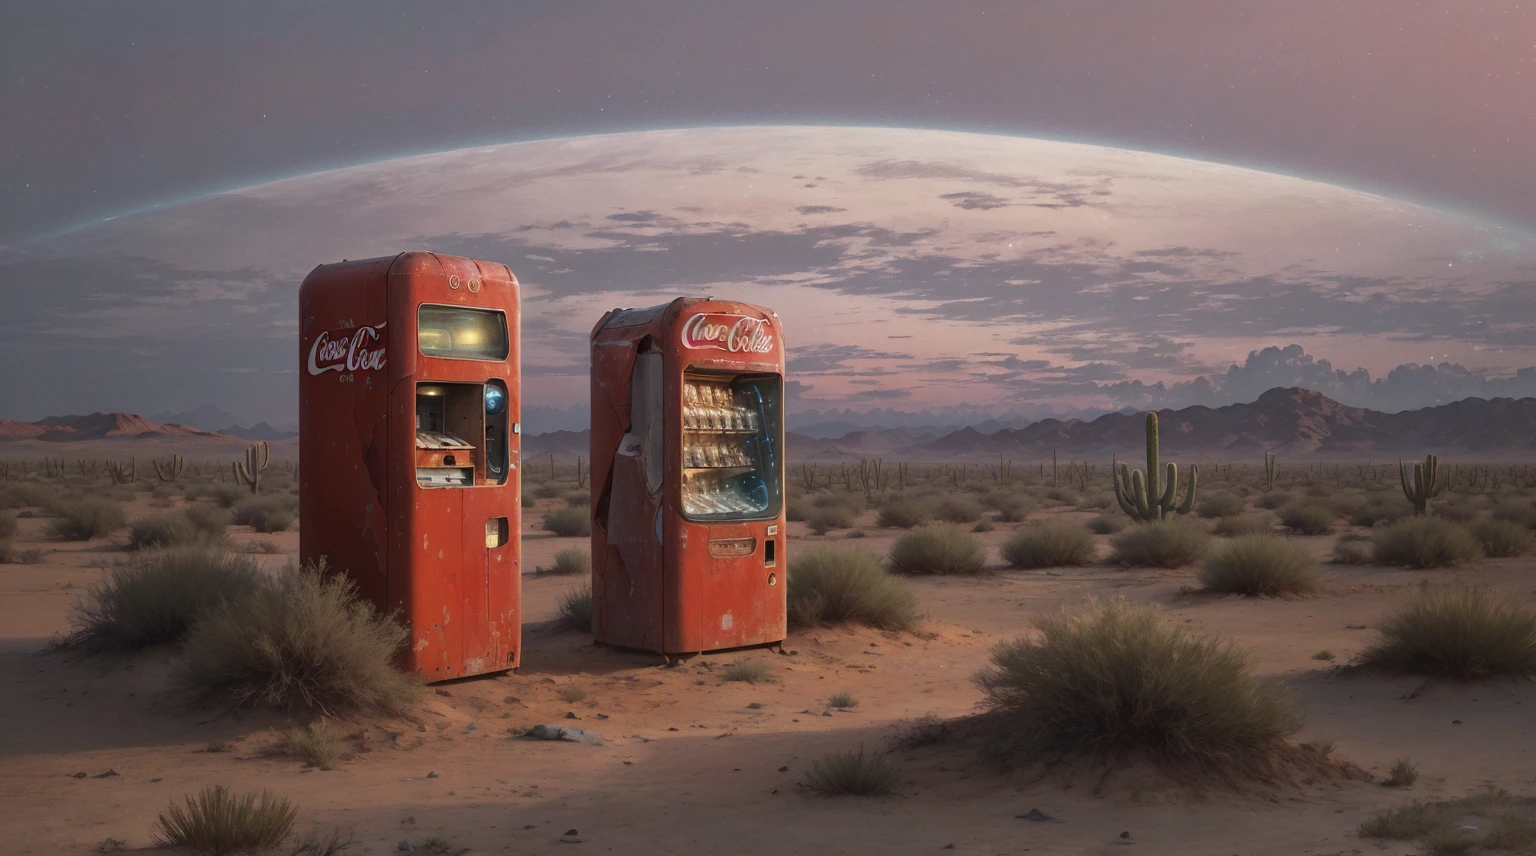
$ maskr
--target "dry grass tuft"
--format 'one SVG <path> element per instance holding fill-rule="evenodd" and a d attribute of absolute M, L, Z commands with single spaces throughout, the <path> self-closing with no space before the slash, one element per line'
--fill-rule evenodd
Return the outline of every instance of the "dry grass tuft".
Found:
<path fill-rule="evenodd" d="M 1320 575 L 1317 562 L 1305 549 L 1290 540 L 1267 534 L 1255 534 L 1236 538 L 1219 547 L 1205 562 L 1200 574 L 1201 583 L 1217 592 L 1270 596 L 1311 593 L 1319 587 Z"/>
<path fill-rule="evenodd" d="M 80 541 L 101 538 L 126 525 L 126 514 L 120 504 L 106 499 L 90 497 L 74 501 L 59 503 L 52 509 L 57 517 L 52 523 L 53 535 L 63 540 Z"/>
<path fill-rule="evenodd" d="M 1362 666 L 1394 672 L 1467 681 L 1498 675 L 1536 677 L 1536 615 L 1513 602 L 1477 589 L 1461 587 L 1433 588 L 1421 587 L 1380 624 L 1380 639 L 1361 656 Z"/>
<path fill-rule="evenodd" d="M 331 724 L 323 720 L 316 723 L 282 732 L 276 742 L 262 750 L 263 755 L 298 757 L 306 766 L 322 770 L 332 770 L 342 759 L 344 749 L 343 742 L 335 733 Z"/>
<path fill-rule="evenodd" d="M 899 783 L 899 773 L 884 754 L 868 752 L 861 746 L 858 750 L 835 752 L 813 762 L 803 786 L 807 792 L 822 796 L 858 796 L 873 797 L 893 795 Z"/>
<path fill-rule="evenodd" d="M 1362 824 L 1358 831 L 1361 837 L 1418 842 L 1433 854 L 1465 853 L 1477 849 L 1496 852 L 1529 853 L 1536 848 L 1536 800 L 1514 797 L 1501 790 L 1490 790 L 1480 795 L 1445 801 L 1418 801 L 1379 813 Z"/>
<path fill-rule="evenodd" d="M 542 526 L 545 530 L 562 537 L 587 537 L 591 535 L 590 511 L 587 507 L 573 506 L 566 506 L 544 515 Z"/>
<path fill-rule="evenodd" d="M 1002 557 L 1014 568 L 1035 568 L 1086 565 L 1094 559 L 1095 543 L 1091 533 L 1081 526 L 1062 521 L 1052 520 L 1025 526 L 1016 531 L 1001 547 Z"/>
<path fill-rule="evenodd" d="M 770 682 L 774 680 L 771 668 L 768 663 L 762 660 L 743 660 L 730 664 L 723 672 L 723 680 L 731 682 L 739 682 L 754 683 Z"/>
<path fill-rule="evenodd" d="M 1482 545 L 1465 526 L 1431 517 L 1414 517 L 1381 527 L 1373 535 L 1373 557 L 1376 563 L 1418 569 L 1446 567 L 1476 560 L 1482 556 Z"/>
<path fill-rule="evenodd" d="M 1178 568 L 1192 564 L 1203 555 L 1209 545 L 1210 537 L 1204 530 L 1189 522 L 1176 519 L 1135 524 L 1113 537 L 1110 542 L 1113 549 L 1112 560 L 1120 565 Z"/>
<path fill-rule="evenodd" d="M 173 804 L 159 817 L 152 834 L 155 845 L 167 847 L 181 847 L 202 853 L 225 854 L 241 851 L 259 851 L 275 847 L 287 837 L 296 819 L 297 809 L 287 800 L 268 793 L 236 795 L 223 785 L 203 789 L 196 797 L 186 797 L 184 807 Z"/>
<path fill-rule="evenodd" d="M 940 524 L 922 527 L 902 535 L 891 547 L 888 562 L 892 571 L 908 574 L 969 575 L 979 574 L 985 568 L 985 549 L 981 541 L 972 535 L 950 526 Z"/>
<path fill-rule="evenodd" d="M 563 630 L 576 630 L 590 632 L 593 618 L 593 596 L 590 581 L 573 587 L 560 595 L 557 602 L 556 625 Z"/>
<path fill-rule="evenodd" d="M 74 605 L 71 620 L 75 630 L 61 642 L 66 647 L 78 647 L 94 651 L 133 649 L 177 641 L 187 634 L 197 616 L 220 603 L 253 590 L 260 582 L 257 566 L 250 559 L 215 547 L 185 547 L 146 552 L 114 567 Z"/>
<path fill-rule="evenodd" d="M 885 570 L 874 553 L 859 548 L 822 546 L 795 554 L 788 571 L 786 596 L 790 621 L 795 627 L 849 622 L 863 624 L 884 630 L 909 630 L 916 626 L 919 617 L 916 600 L 905 581 Z"/>

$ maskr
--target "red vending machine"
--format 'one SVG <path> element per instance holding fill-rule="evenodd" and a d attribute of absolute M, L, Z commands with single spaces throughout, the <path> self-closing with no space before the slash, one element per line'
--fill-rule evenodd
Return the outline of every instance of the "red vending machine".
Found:
<path fill-rule="evenodd" d="M 412 633 L 401 664 L 430 682 L 510 669 L 520 664 L 520 377 L 518 281 L 504 264 L 417 252 L 320 266 L 306 278 L 300 290 L 300 558 L 306 563 L 324 558 L 331 569 L 346 574 L 381 611 L 397 613 Z"/>
<path fill-rule="evenodd" d="M 770 309 L 725 300 L 682 298 L 658 307 L 609 311 L 598 323 L 591 336 L 593 633 L 598 642 L 676 655 L 779 642 L 786 636 L 783 417 L 784 350 L 780 320 Z"/>

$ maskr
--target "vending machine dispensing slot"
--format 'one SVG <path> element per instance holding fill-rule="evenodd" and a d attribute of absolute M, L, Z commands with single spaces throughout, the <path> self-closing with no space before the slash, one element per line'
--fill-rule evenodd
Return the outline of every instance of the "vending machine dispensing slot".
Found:
<path fill-rule="evenodd" d="M 785 637 L 785 587 L 780 584 L 784 533 L 783 393 L 784 351 L 778 317 L 769 309 L 728 301 L 684 297 L 659 307 L 610 311 L 592 333 L 592 490 L 593 630 L 596 641 L 675 655 L 779 642 Z"/>

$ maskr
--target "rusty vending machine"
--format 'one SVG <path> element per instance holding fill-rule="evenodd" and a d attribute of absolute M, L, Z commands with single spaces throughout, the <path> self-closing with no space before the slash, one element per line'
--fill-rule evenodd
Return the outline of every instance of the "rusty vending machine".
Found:
<path fill-rule="evenodd" d="M 591 444 L 593 633 L 598 642 L 677 655 L 780 642 L 786 636 L 783 401 L 784 348 L 780 321 L 772 310 L 747 304 L 706 298 L 681 298 L 660 306 L 609 311 L 591 334 Z"/>
<path fill-rule="evenodd" d="M 300 558 L 306 563 L 319 560 L 355 581 L 362 595 L 382 611 L 396 613 L 411 632 L 401 665 L 431 682 L 516 668 L 520 653 L 520 413 L 519 285 L 505 264 L 414 251 L 391 257 L 320 265 L 305 280 L 300 290 Z"/>

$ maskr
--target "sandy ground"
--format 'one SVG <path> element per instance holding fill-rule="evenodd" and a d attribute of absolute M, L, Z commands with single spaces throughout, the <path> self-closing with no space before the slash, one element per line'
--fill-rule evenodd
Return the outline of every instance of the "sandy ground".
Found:
<path fill-rule="evenodd" d="M 70 605 L 120 552 L 122 538 L 68 545 L 44 539 L 42 518 L 23 518 L 19 546 L 53 549 L 44 565 L 0 565 L 0 848 L 7 854 L 85 854 L 110 837 L 147 848 L 153 819 L 174 799 L 212 784 L 273 790 L 300 805 L 302 826 L 351 830 L 357 843 L 348 853 L 388 854 L 436 836 L 472 853 L 933 854 L 1330 854 L 1415 852 L 1414 846 L 1362 840 L 1353 832 L 1369 813 L 1416 798 L 1456 797 L 1492 783 L 1518 793 L 1536 793 L 1536 686 L 1503 682 L 1461 685 L 1345 674 L 1311 655 L 1327 648 L 1345 662 L 1371 640 L 1371 626 L 1410 585 L 1462 578 L 1536 606 L 1536 562 L 1491 560 L 1459 573 L 1325 566 L 1326 592 L 1307 599 L 1267 600 L 1194 594 L 1194 573 L 1089 567 L 1030 573 L 1003 569 L 995 551 L 1011 526 L 986 534 L 997 572 L 977 578 L 912 580 L 929 620 L 922 636 L 827 628 L 791 634 L 782 655 L 765 649 L 707 655 L 668 670 L 657 656 L 594 646 L 585 634 L 553 631 L 537 619 L 553 614 L 557 596 L 578 579 L 526 574 L 525 666 L 519 673 L 436 686 L 420 707 L 419 722 L 348 725 L 356 754 L 333 771 L 307 770 L 296 760 L 260 756 L 280 716 L 192 707 L 175 687 L 173 654 L 167 650 L 104 658 L 45 652 L 49 638 L 66 630 Z M 974 711 L 981 695 L 971 680 L 993 644 L 1027 629 L 1031 617 L 1097 594 L 1154 602 L 1197 629 L 1233 638 L 1252 651 L 1260 673 L 1288 684 L 1308 715 L 1300 740 L 1335 740 L 1339 756 L 1379 775 L 1401 756 L 1415 760 L 1422 774 L 1416 786 L 1400 791 L 1361 781 L 1197 793 L 1132 771 L 1095 796 L 1088 779 L 996 773 L 959 746 L 895 751 L 904 782 L 901 795 L 878 800 L 808 797 L 796 788 L 813 760 L 837 748 L 884 749 L 905 720 L 927 714 L 954 718 Z M 574 725 L 602 733 L 603 747 L 513 738 L 536 722 Z M 530 530 L 524 533 L 525 568 L 549 564 L 556 549 L 585 543 Z M 722 681 L 723 666 L 746 658 L 768 661 L 776 679 L 757 685 Z M 259 557 L 277 568 L 297 551 L 296 533 L 268 536 L 285 554 Z M 859 700 L 850 711 L 828 711 L 826 698 L 845 689 Z M 897 533 L 874 530 L 858 543 L 884 553 Z M 791 550 L 846 535 L 809 536 L 795 523 Z M 1333 538 L 1302 539 L 1322 557 Z M 571 686 L 586 691 L 579 703 L 560 700 Z M 1022 819 L 1033 808 L 1054 818 L 1043 823 Z M 236 545 L 257 538 L 236 528 L 230 534 Z"/>

